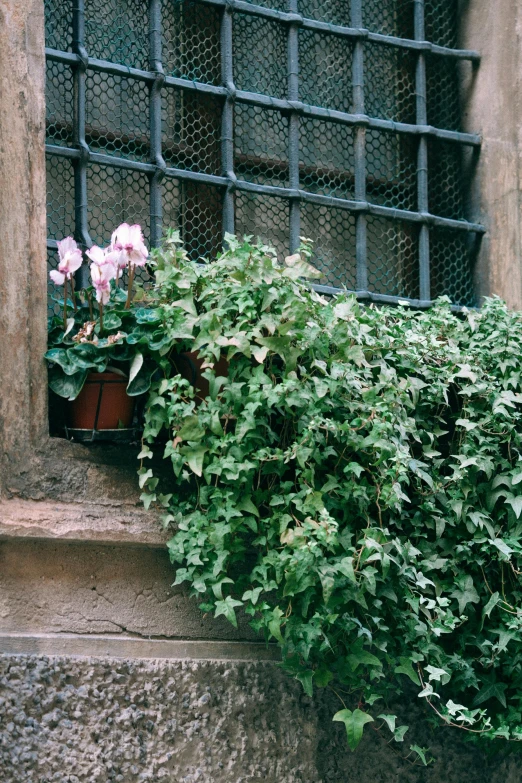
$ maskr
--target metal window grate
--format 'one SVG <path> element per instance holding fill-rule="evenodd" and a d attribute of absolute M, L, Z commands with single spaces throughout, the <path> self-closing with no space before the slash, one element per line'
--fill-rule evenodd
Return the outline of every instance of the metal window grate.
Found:
<path fill-rule="evenodd" d="M 141 222 L 152 245 L 159 241 L 164 225 L 177 226 L 192 257 L 211 257 L 219 249 L 224 232 L 258 236 L 273 243 L 281 254 L 294 251 L 302 234 L 315 240 L 316 264 L 325 272 L 325 291 L 345 286 L 362 298 L 391 302 L 406 298 L 421 306 L 445 293 L 457 304 L 473 304 L 472 259 L 484 227 L 466 220 L 466 185 L 480 146 L 480 137 L 460 131 L 459 70 L 478 64 L 478 53 L 456 49 L 456 0 L 336 0 L 169 0 L 45 0 L 47 73 L 48 250 L 52 255 L 57 239 L 72 232 L 83 245 L 109 242 L 104 232 L 121 221 Z"/>

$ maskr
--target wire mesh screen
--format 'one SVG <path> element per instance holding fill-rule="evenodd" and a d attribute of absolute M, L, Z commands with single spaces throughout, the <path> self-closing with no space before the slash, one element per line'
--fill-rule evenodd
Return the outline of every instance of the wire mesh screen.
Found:
<path fill-rule="evenodd" d="M 48 246 L 51 257 L 56 240 L 70 233 L 84 246 L 108 243 L 111 228 L 123 221 L 142 223 L 149 243 L 157 245 L 166 226 L 178 227 L 191 257 L 211 259 L 220 250 L 225 232 L 255 236 L 273 244 L 281 256 L 296 249 L 301 235 L 315 242 L 315 262 L 324 274 L 324 286 L 354 290 L 360 298 L 393 301 L 403 297 L 421 305 L 445 293 L 457 304 L 473 304 L 473 254 L 484 228 L 468 219 L 466 188 L 480 142 L 479 136 L 462 132 L 459 101 L 460 70 L 478 62 L 478 53 L 457 49 L 457 0 L 260 0 L 254 2 L 218 0 L 45 0 L 47 59 L 47 128 Z"/>

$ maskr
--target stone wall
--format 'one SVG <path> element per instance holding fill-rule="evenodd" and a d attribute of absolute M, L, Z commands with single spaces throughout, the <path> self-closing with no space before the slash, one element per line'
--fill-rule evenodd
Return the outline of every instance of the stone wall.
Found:
<path fill-rule="evenodd" d="M 371 729 L 354 755 L 347 748 L 342 725 L 330 723 L 335 700 L 323 692 L 311 701 L 296 682 L 289 682 L 273 663 L 206 660 L 153 660 L 13 655 L 0 658 L 0 770 L 2 783 L 137 783 L 143 781 L 174 783 L 519 783 L 521 763 L 515 758 L 492 760 L 477 752 L 471 744 L 461 744 L 450 730 L 422 731 L 417 710 L 413 705 L 409 743 L 430 743 L 439 760 L 425 769 L 404 761 Z"/>
<path fill-rule="evenodd" d="M 483 140 L 475 178 L 471 209 L 474 218 L 481 220 L 488 229 L 481 247 L 476 273 L 476 281 L 479 292 L 484 295 L 496 294 L 505 299 L 511 307 L 522 309 L 522 217 L 521 188 L 522 118 L 521 45 L 522 3 L 518 0 L 461 0 L 461 46 L 481 52 L 480 68 L 463 72 L 463 102 L 465 130 L 481 133 Z"/>

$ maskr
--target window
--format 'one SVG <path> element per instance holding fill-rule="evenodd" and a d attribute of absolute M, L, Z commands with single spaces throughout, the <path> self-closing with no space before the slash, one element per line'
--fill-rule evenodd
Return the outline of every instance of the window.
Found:
<path fill-rule="evenodd" d="M 55 240 L 71 233 L 85 245 L 108 242 L 110 228 L 125 220 L 143 224 L 149 243 L 158 243 L 163 226 L 177 226 L 192 257 L 212 257 L 219 248 L 225 231 L 258 236 L 273 242 L 281 255 L 294 250 L 301 234 L 315 241 L 316 262 L 330 287 L 346 286 L 363 298 L 429 300 L 446 293 L 457 304 L 473 304 L 472 258 L 483 228 L 466 220 L 466 185 L 481 141 L 476 135 L 461 132 L 459 98 L 460 68 L 473 66 L 479 55 L 456 49 L 457 0 L 260 0 L 258 5 L 239 0 L 78 0 L 46 0 L 48 221 L 50 254 L 54 252 Z"/>

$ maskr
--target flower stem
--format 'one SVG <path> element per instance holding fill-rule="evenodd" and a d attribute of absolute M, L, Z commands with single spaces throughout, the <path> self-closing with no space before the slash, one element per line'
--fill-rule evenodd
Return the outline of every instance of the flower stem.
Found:
<path fill-rule="evenodd" d="M 129 268 L 128 287 L 128 291 L 126 303 L 124 309 L 129 309 L 132 297 L 132 289 L 134 277 L 134 267 L 129 263 Z"/>
<path fill-rule="evenodd" d="M 93 311 L 92 298 L 92 293 L 90 292 L 87 294 L 91 323 L 94 319 Z"/>
<path fill-rule="evenodd" d="M 75 277 L 71 276 L 71 293 L 73 302 L 74 312 L 77 312 L 77 307 L 76 294 L 75 287 L 74 278 Z"/>
<path fill-rule="evenodd" d="M 103 304 L 101 301 L 99 304 L 100 328 L 100 337 L 102 336 L 103 332 Z"/>
<path fill-rule="evenodd" d="M 63 317 L 63 321 L 64 333 L 67 329 L 67 275 L 65 275 L 64 284 L 64 302 Z"/>

